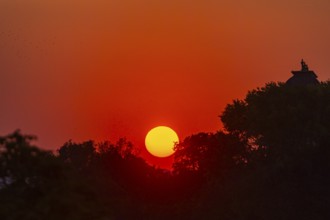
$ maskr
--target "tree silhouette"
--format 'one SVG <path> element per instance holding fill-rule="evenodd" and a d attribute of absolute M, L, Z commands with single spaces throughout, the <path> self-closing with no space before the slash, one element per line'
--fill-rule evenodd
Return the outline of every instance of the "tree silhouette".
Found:
<path fill-rule="evenodd" d="M 251 213 L 255 217 L 273 219 L 283 218 L 288 219 L 309 219 L 313 218 L 322 219 L 327 211 L 322 204 L 329 203 L 327 186 L 330 178 L 328 172 L 330 165 L 329 161 L 330 155 L 329 147 L 330 141 L 330 85 L 328 81 L 319 85 L 303 86 L 290 86 L 279 83 L 271 83 L 262 88 L 258 88 L 249 92 L 244 100 L 236 100 L 227 106 L 221 117 L 225 129 L 231 134 L 235 134 L 247 143 L 246 147 L 250 152 L 247 169 L 242 179 L 249 179 L 249 185 L 237 187 L 238 190 L 246 188 L 255 194 L 249 194 L 249 200 L 246 204 L 245 214 L 248 215 L 259 207 L 259 213 Z M 276 208 L 282 211 L 273 213 L 273 217 L 268 215 Z M 241 200 L 245 201 L 242 190 L 241 195 Z"/>
<path fill-rule="evenodd" d="M 12 134 L 0 138 L 0 176 L 1 180 L 0 197 L 0 219 L 24 219 L 28 220 L 57 219 L 101 219 L 106 215 L 110 220 L 115 215 L 102 206 L 95 190 L 95 184 L 91 184 L 88 178 L 83 178 L 79 173 L 74 172 L 78 169 L 73 169 L 57 157 L 50 152 L 42 150 L 31 144 L 35 137 L 28 135 L 22 135 L 18 130 Z M 114 193 L 117 189 L 109 185 Z M 116 204 L 112 202 L 111 205 Z"/>
<path fill-rule="evenodd" d="M 86 170 L 91 164 L 94 156 L 95 156 L 95 149 L 93 141 L 87 141 L 80 144 L 74 143 L 70 141 L 64 144 L 58 151 L 60 159 L 74 167 L 79 170 L 82 171 Z"/>
<path fill-rule="evenodd" d="M 220 117 L 226 130 L 213 133 L 200 133 L 189 136 L 175 146 L 173 171 L 158 169 L 149 165 L 140 155 L 132 143 L 123 138 L 115 142 L 108 141 L 97 143 L 90 141 L 79 143 L 68 141 L 61 147 L 56 154 L 40 149 L 32 144 L 36 137 L 22 134 L 18 131 L 0 138 L 0 219 L 10 220 L 23 219 L 33 220 L 50 219 L 98 219 L 225 219 L 229 220 L 262 219 L 325 219 L 329 216 L 330 188 L 330 82 L 308 86 L 291 86 L 279 83 L 272 83 L 249 92 L 244 100 L 236 100 L 227 105 Z"/>
<path fill-rule="evenodd" d="M 56 178 L 58 174 L 53 168 L 56 168 L 56 164 L 52 162 L 55 160 L 51 152 L 39 150 L 36 146 L 31 145 L 31 141 L 35 140 L 37 138 L 35 136 L 27 135 L 22 135 L 19 130 L 14 132 L 14 133 L 0 138 L 0 175 L 2 187 L 14 187 L 31 188 L 38 187 L 38 185 L 46 179 L 42 178 Z"/>
<path fill-rule="evenodd" d="M 261 151 L 264 150 L 268 157 L 289 157 L 293 155 L 324 147 L 329 144 L 330 124 L 330 83 L 322 83 L 321 85 L 302 87 L 293 87 L 282 84 L 271 83 L 262 88 L 250 91 L 244 100 L 237 100 L 227 106 L 221 117 L 221 119 L 227 131 L 231 133 L 239 135 L 243 139 L 249 140 L 251 145 Z"/>
<path fill-rule="evenodd" d="M 246 159 L 245 145 L 234 135 L 219 132 L 215 133 L 200 133 L 187 137 L 180 143 L 175 146 L 174 162 L 173 167 L 175 173 L 185 173 L 190 171 L 194 171 L 207 178 L 218 176 L 216 177 L 224 176 L 237 167 L 245 163 Z"/>

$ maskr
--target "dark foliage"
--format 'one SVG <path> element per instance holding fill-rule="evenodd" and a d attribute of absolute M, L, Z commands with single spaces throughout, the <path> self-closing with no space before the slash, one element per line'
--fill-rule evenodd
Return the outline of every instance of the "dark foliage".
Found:
<path fill-rule="evenodd" d="M 237 187 L 236 190 L 246 188 L 242 193 L 246 195 L 246 203 L 240 202 L 246 206 L 245 213 L 241 207 L 235 213 L 243 212 L 245 217 L 250 216 L 261 219 L 325 219 L 329 212 L 327 208 L 330 204 L 330 191 L 328 187 L 330 182 L 330 141 L 330 83 L 326 82 L 319 85 L 303 86 L 289 86 L 282 84 L 271 83 L 262 88 L 250 91 L 244 100 L 238 100 L 227 106 L 221 117 L 226 130 L 238 136 L 248 143 L 247 147 L 250 151 L 247 168 L 240 178 L 248 183 Z"/>
<path fill-rule="evenodd" d="M 94 220 L 121 219 L 216 219 L 232 220 L 259 219 L 328 219 L 330 200 L 330 83 L 320 83 L 319 85 L 294 87 L 281 84 L 271 83 L 262 88 L 250 91 L 244 100 L 236 100 L 227 106 L 220 116 L 226 130 L 215 133 L 200 133 L 189 136 L 175 146 L 173 170 L 169 171 L 155 168 L 146 163 L 134 146 L 124 138 L 115 143 L 109 142 L 95 143 L 91 141 L 80 143 L 69 141 L 62 146 L 56 154 L 38 148 L 32 144 L 36 137 L 22 134 L 18 131 L 0 138 L 0 219 L 8 220 L 25 219 L 30 220 L 51 219 L 90 219 Z"/>

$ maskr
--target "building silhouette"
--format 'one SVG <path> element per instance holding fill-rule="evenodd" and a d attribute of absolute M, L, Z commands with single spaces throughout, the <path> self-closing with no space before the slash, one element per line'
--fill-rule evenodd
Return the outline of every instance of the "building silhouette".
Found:
<path fill-rule="evenodd" d="M 314 71 L 309 70 L 309 68 L 307 64 L 306 64 L 304 60 L 302 60 L 301 63 L 301 70 L 299 71 L 292 71 L 290 72 L 294 75 L 286 81 L 286 84 L 289 85 L 299 86 L 310 85 L 315 85 L 321 83 L 317 80 L 317 76 L 314 72 Z"/>

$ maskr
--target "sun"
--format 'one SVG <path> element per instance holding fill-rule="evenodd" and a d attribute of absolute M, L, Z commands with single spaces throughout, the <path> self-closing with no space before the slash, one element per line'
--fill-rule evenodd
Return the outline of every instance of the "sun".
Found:
<path fill-rule="evenodd" d="M 151 154 L 157 157 L 167 157 L 173 154 L 174 152 L 174 147 L 175 143 L 179 141 L 179 140 L 178 136 L 174 130 L 166 126 L 159 126 L 150 130 L 146 136 L 145 141 L 146 148 L 150 154 Z"/>

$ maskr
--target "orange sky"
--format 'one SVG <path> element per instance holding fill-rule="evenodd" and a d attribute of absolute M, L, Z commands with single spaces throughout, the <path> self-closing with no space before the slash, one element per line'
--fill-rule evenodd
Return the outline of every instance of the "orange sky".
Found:
<path fill-rule="evenodd" d="M 222 127 L 218 117 L 225 105 L 235 98 L 242 98 L 248 90 L 272 81 L 284 81 L 291 76 L 290 71 L 299 68 L 300 59 L 305 58 L 310 67 L 318 74 L 320 80 L 330 79 L 330 12 L 330 0 L 274 0 L 264 1 L 166 0 L 28 0 L 0 0 L 0 99 L 2 103 L 0 110 L 0 134 L 5 134 L 19 128 L 24 132 L 39 135 L 39 145 L 47 149 L 55 149 L 68 140 L 81 141 L 90 139 L 99 140 L 109 139 L 114 140 L 124 135 L 138 146 L 143 146 L 144 137 L 149 128 L 159 125 L 167 125 L 176 130 L 181 138 L 200 131 L 214 131 Z M 161 165 L 169 162 L 155 161 L 142 150 L 142 154 L 150 161 Z"/>

